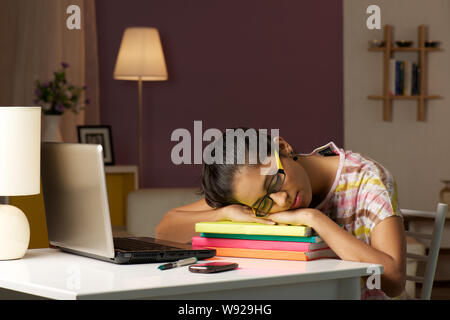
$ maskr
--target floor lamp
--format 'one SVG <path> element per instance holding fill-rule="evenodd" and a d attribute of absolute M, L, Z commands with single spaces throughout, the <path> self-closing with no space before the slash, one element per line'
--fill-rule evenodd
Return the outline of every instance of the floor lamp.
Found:
<path fill-rule="evenodd" d="M 142 81 L 166 81 L 168 77 L 164 55 L 158 31 L 156 28 L 146 27 L 129 27 L 124 32 L 115 67 L 114 74 L 114 79 L 119 80 L 127 80 L 138 81 L 138 147 L 139 169 L 139 185 L 142 186 L 143 178 L 142 134 Z"/>

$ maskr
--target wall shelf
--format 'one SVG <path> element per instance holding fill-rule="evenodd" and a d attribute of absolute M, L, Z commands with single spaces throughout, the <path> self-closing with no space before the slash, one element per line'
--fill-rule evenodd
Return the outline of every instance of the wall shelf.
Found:
<path fill-rule="evenodd" d="M 404 48 L 398 47 L 391 47 L 391 52 L 417 52 L 421 51 L 421 48 L 409 47 Z M 441 51 L 441 48 L 431 48 L 425 47 L 423 51 L 428 52 Z M 379 47 L 375 48 L 369 48 L 369 51 L 380 52 L 386 51 L 384 47 L 377 48 Z"/>
<path fill-rule="evenodd" d="M 427 93 L 427 65 L 426 54 L 430 52 L 437 52 L 442 50 L 439 48 L 435 48 L 425 47 L 427 28 L 424 24 L 418 27 L 418 47 L 408 47 L 404 48 L 398 47 L 393 47 L 392 32 L 392 25 L 385 25 L 384 30 L 384 39 L 385 47 L 368 48 L 370 52 L 383 52 L 383 95 L 369 95 L 367 99 L 379 100 L 383 100 L 383 121 L 391 121 L 391 114 L 392 100 L 417 100 L 417 121 L 425 121 L 425 101 L 432 99 L 438 99 L 443 98 L 439 95 Z M 405 96 L 401 95 L 391 95 L 389 91 L 390 73 L 389 75 L 390 64 L 390 60 L 394 52 L 414 52 L 418 53 L 418 64 L 420 68 L 419 90 L 420 95 Z"/>
<path fill-rule="evenodd" d="M 432 95 L 422 96 L 418 95 L 406 96 L 390 96 L 384 97 L 386 96 L 381 96 L 369 95 L 368 97 L 369 99 L 380 100 L 386 99 L 397 100 L 417 100 L 422 98 L 426 100 L 431 99 L 438 99 L 442 98 L 441 96 L 437 95 Z"/>

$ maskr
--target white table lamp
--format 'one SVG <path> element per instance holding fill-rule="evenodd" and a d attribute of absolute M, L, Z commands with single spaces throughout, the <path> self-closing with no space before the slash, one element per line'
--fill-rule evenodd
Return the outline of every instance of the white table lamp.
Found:
<path fill-rule="evenodd" d="M 140 184 L 142 185 L 143 162 L 142 155 L 142 81 L 166 81 L 168 77 L 164 55 L 158 31 L 156 28 L 146 27 L 129 27 L 124 32 L 115 67 L 114 74 L 114 79 L 119 80 L 127 80 L 138 81 L 138 154 L 139 162 Z"/>
<path fill-rule="evenodd" d="M 18 196 L 40 194 L 40 160 L 41 138 L 41 107 L 0 107 L 0 196 Z M 30 229 L 28 221 L 25 215 L 20 209 L 13 206 L 0 204 L 0 260 L 20 259 L 24 256 L 29 244 L 30 236 Z"/>

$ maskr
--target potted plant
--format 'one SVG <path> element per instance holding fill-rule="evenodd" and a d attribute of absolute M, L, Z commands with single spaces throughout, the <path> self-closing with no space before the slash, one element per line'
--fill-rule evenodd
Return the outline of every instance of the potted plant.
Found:
<path fill-rule="evenodd" d="M 66 71 L 69 67 L 68 63 L 63 62 L 60 69 L 54 72 L 54 78 L 53 80 L 41 83 L 41 80 L 36 80 L 35 98 L 34 103 L 42 106 L 44 117 L 44 128 L 42 140 L 45 141 L 62 141 L 62 137 L 59 129 L 62 114 L 67 110 L 69 110 L 76 114 L 85 109 L 89 103 L 89 99 L 85 99 L 82 103 L 81 100 L 82 93 L 86 90 L 86 86 L 80 87 L 75 86 L 67 82 L 66 77 Z"/>

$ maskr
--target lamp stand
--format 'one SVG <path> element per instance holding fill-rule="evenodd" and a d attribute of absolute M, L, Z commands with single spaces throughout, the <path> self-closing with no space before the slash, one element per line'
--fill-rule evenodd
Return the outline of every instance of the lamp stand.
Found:
<path fill-rule="evenodd" d="M 143 78 L 139 77 L 138 82 L 138 158 L 139 164 L 138 162 L 139 168 L 138 166 L 139 178 L 139 186 L 140 188 L 143 184 L 143 166 L 142 145 L 142 79 Z"/>
<path fill-rule="evenodd" d="M 25 214 L 19 208 L 9 205 L 0 205 L 0 260 L 10 260 L 21 259 L 25 254 L 29 244 L 30 238 L 30 226 Z"/>

